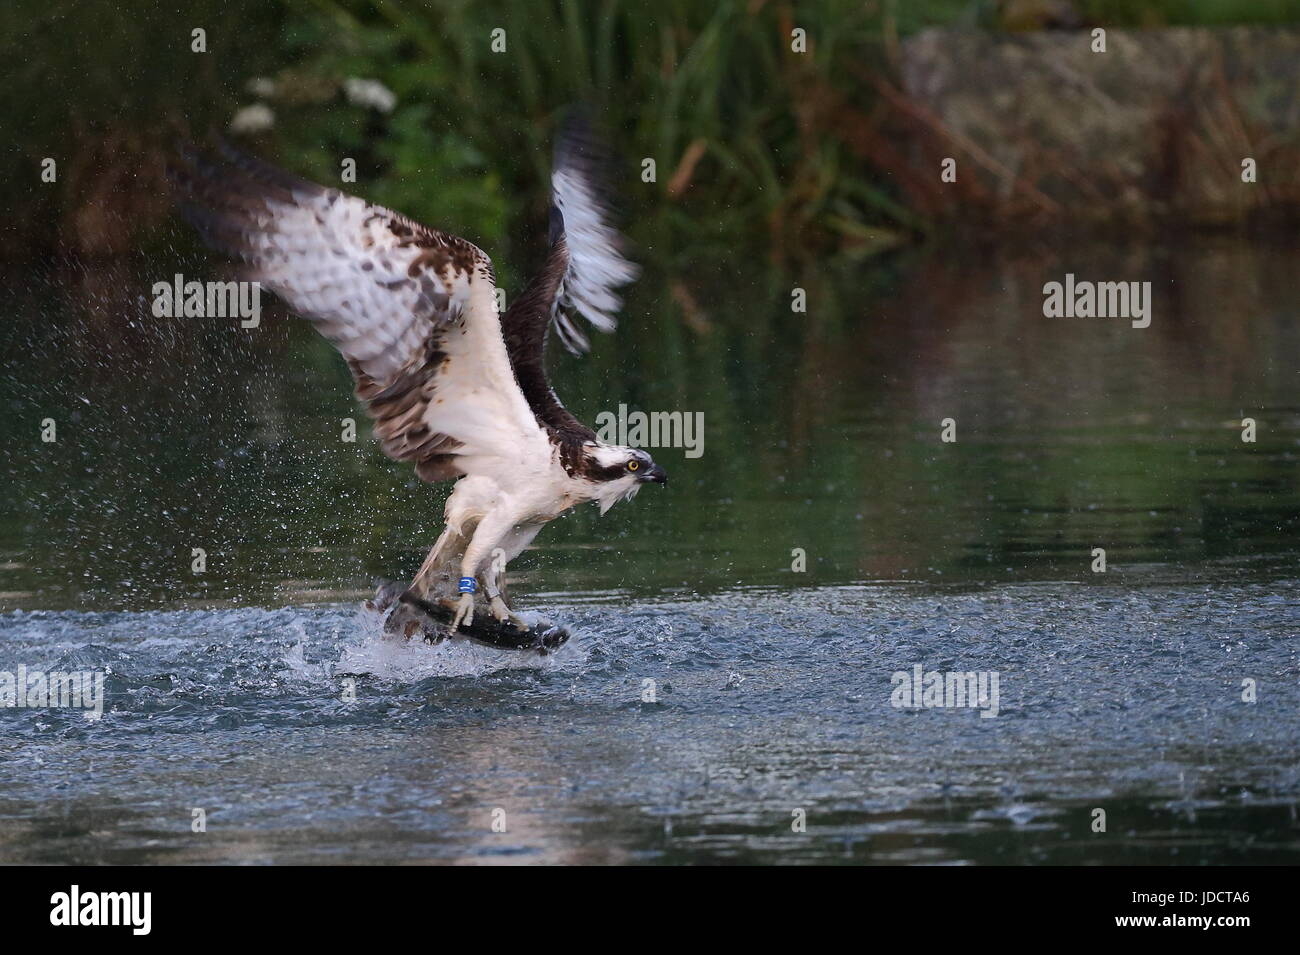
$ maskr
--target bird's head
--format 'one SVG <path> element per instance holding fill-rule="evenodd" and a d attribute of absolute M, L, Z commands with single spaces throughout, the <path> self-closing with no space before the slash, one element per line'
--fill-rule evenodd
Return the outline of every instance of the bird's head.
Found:
<path fill-rule="evenodd" d="M 667 484 L 667 473 L 643 450 L 623 446 L 611 445 L 595 442 L 584 447 L 588 466 L 585 470 L 586 475 L 593 485 L 592 498 L 599 502 L 602 515 L 618 501 L 634 497 L 642 485 L 651 482 L 661 484 Z"/>

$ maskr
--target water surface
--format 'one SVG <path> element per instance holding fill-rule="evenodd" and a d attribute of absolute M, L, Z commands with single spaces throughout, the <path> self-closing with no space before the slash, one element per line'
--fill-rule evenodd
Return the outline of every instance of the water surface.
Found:
<path fill-rule="evenodd" d="M 253 332 L 215 321 L 151 319 L 141 296 L 158 277 L 205 268 L 192 254 L 110 268 L 47 269 L 5 283 L 0 384 L 0 668 L 105 669 L 110 706 L 98 722 L 61 710 L 0 710 L 0 859 L 12 862 L 557 862 L 1293 862 L 1298 858 L 1300 520 L 1297 283 L 1292 249 L 1223 241 L 1169 249 L 1083 249 L 983 256 L 945 252 L 787 275 L 651 262 L 619 333 L 583 363 L 555 355 L 557 391 L 585 421 L 615 407 L 705 413 L 704 455 L 653 449 L 672 479 L 598 520 L 593 508 L 553 524 L 512 568 L 516 600 L 569 624 L 575 639 L 553 659 L 524 660 L 470 646 L 385 645 L 361 604 L 376 577 L 409 577 L 438 531 L 443 489 L 420 484 L 370 444 L 341 360 L 304 325 L 271 315 Z M 1064 276 L 1152 280 L 1156 296 L 1153 324 L 1043 318 L 1041 285 Z M 914 667 L 998 672 L 1000 710 L 894 708 L 891 675 Z M 339 440 L 344 417 L 358 418 L 359 441 Z M 808 292 L 807 314 L 789 310 L 794 285 Z M 194 808 L 208 813 L 207 833 L 190 832 Z M 56 420 L 58 441 L 40 442 L 43 419 Z M 191 572 L 194 547 L 206 551 L 207 573 Z M 1256 441 L 1242 442 L 1242 419 L 1256 420 Z M 1107 811 L 1107 832 L 1091 831 L 1096 808 Z M 1107 571 L 1094 574 L 1094 548 L 1105 548 Z"/>

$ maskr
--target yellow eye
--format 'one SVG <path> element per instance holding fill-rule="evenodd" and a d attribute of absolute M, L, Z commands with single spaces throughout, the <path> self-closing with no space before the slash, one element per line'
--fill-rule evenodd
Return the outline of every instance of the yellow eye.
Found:
<path fill-rule="evenodd" d="M 627 470 L 634 472 L 638 470 L 640 465 L 638 461 L 632 460 L 627 463 Z"/>

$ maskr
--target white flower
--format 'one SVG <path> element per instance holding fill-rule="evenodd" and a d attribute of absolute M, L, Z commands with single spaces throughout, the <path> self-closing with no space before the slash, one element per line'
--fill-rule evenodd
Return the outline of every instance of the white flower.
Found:
<path fill-rule="evenodd" d="M 380 112 L 387 113 L 392 111 L 397 102 L 395 94 L 377 80 L 356 78 L 348 78 L 343 84 L 346 97 L 352 104 L 374 109 Z"/>
<path fill-rule="evenodd" d="M 240 134 L 261 132 L 270 128 L 274 125 L 275 117 L 271 109 L 264 104 L 259 103 L 237 110 L 229 125 L 230 132 Z"/>

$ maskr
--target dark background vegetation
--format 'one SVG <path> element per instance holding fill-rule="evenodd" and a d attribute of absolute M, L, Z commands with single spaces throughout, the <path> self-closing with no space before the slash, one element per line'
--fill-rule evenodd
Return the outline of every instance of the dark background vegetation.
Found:
<path fill-rule="evenodd" d="M 490 246 L 508 279 L 545 212 L 545 178 L 554 123 L 563 104 L 581 100 L 595 105 L 629 167 L 625 199 L 634 238 L 661 258 L 732 253 L 738 244 L 779 261 L 795 250 L 862 255 L 924 236 L 941 224 L 899 186 L 897 166 L 882 162 L 898 109 L 881 95 L 881 82 L 897 90 L 900 42 L 929 25 L 1003 33 L 1061 28 L 1294 23 L 1300 20 L 1300 0 L 826 0 L 814 3 L 749 0 L 630 2 L 623 0 L 473 3 L 462 0 L 193 0 L 178 11 L 168 4 L 10 0 L 0 13 L 7 76 L 0 92 L 5 131 L 3 256 L 113 256 L 158 238 L 150 230 L 167 215 L 162 165 L 176 138 L 225 129 L 238 110 L 261 101 L 275 113 L 273 128 L 241 139 L 245 146 L 319 181 L 337 182 L 340 156 L 358 160 L 357 193 Z M 377 79 L 395 94 L 397 106 L 388 114 L 348 102 L 342 84 L 351 77 Z M 58 184 L 39 185 L 36 171 L 46 155 L 60 160 Z M 658 182 L 642 186 L 636 173 L 644 156 L 657 160 Z M 208 53 L 191 53 L 189 31 L 196 26 L 207 31 Z M 808 31 L 808 53 L 792 53 L 789 34 L 796 26 Z M 490 31 L 507 30 L 507 53 L 489 51 Z"/>

